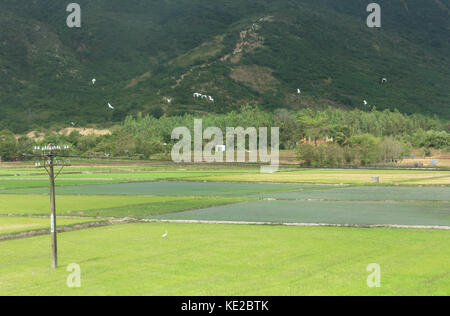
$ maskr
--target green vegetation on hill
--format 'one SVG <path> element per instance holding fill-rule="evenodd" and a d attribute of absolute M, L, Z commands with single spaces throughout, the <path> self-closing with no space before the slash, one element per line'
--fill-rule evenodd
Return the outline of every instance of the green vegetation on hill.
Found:
<path fill-rule="evenodd" d="M 0 7 L 0 128 L 20 132 L 43 126 L 47 127 L 57 124 L 65 126 L 75 121 L 79 127 L 90 123 L 107 125 L 122 121 L 128 114 L 151 113 L 155 116 L 205 112 L 227 112 L 247 103 L 256 104 L 269 110 L 280 108 L 319 108 L 336 107 L 369 109 L 374 106 L 380 109 L 397 109 L 402 112 L 433 114 L 450 117 L 448 84 L 450 80 L 449 11 L 448 3 L 440 1 L 405 0 L 386 0 L 382 2 L 382 29 L 369 29 L 366 25 L 366 4 L 358 0 L 348 0 L 343 3 L 330 0 L 295 0 L 209 1 L 205 0 L 149 1 L 140 0 L 128 1 L 125 7 L 120 0 L 78 1 L 82 9 L 82 28 L 70 29 L 65 26 L 67 4 L 56 0 L 35 1 L 3 0 Z M 215 104 L 192 98 L 194 92 L 213 95 Z M 106 103 L 111 102 L 116 109 L 109 112 Z M 380 77 L 388 78 L 388 84 L 380 84 Z M 98 80 L 94 87 L 89 81 L 94 77 Z M 297 87 L 303 90 L 302 96 L 296 94 Z M 363 99 L 369 102 L 370 107 L 364 108 Z M 173 98 L 169 105 L 164 98 Z"/>

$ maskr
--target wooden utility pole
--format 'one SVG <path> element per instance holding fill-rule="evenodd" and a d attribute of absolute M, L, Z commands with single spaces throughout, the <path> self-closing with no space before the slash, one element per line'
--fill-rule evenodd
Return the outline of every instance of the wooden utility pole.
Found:
<path fill-rule="evenodd" d="M 56 269 L 58 265 L 57 254 L 57 241 L 56 218 L 56 212 L 55 189 L 55 185 L 54 162 L 54 156 L 52 152 L 49 153 L 48 158 L 49 167 L 48 171 L 50 179 L 50 191 L 51 213 L 51 227 L 52 249 L 52 269 Z"/>
<path fill-rule="evenodd" d="M 50 185 L 50 195 L 51 217 L 51 230 L 50 228 L 52 243 L 52 268 L 55 269 L 58 267 L 58 257 L 57 236 L 56 213 L 56 201 L 55 184 L 55 180 L 61 172 L 65 166 L 69 166 L 69 164 L 58 163 L 58 161 L 55 162 L 56 152 L 69 150 L 69 146 L 54 146 L 50 144 L 44 147 L 35 147 L 35 152 L 41 152 L 45 158 L 44 164 L 42 167 L 40 163 L 36 163 L 36 167 L 41 168 L 45 168 L 49 175 Z M 55 166 L 62 167 L 56 175 L 54 169 L 54 168 Z"/>

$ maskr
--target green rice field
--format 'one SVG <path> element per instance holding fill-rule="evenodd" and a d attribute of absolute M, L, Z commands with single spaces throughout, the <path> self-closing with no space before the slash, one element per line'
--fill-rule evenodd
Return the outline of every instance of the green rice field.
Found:
<path fill-rule="evenodd" d="M 49 241 L 47 236 L 0 242 L 0 295 L 226 295 L 450 295 L 449 265 L 450 259 L 450 237 L 447 231 L 402 230 L 380 229 L 281 227 L 276 226 L 169 224 L 155 223 L 105 227 L 60 234 L 60 269 L 53 271 L 49 268 Z M 381 268 L 381 288 L 369 288 L 366 283 L 367 275 L 366 267 L 375 261 Z M 69 274 L 65 268 L 72 263 L 77 263 L 81 268 L 81 288 L 70 288 L 65 285 Z M 160 237 L 166 230 L 169 235 L 165 240 Z"/>
<path fill-rule="evenodd" d="M 50 237 L 32 233 L 50 228 L 48 180 L 41 170 L 23 166 L 6 167 L 0 163 L 0 236 L 14 237 L 0 242 L 0 295 L 287 295 L 450 295 L 450 186 L 445 183 L 450 174 L 445 172 L 402 170 L 324 170 L 282 169 L 274 175 L 261 175 L 256 167 L 146 165 L 76 165 L 65 170 L 56 181 L 57 227 L 103 221 L 107 226 L 86 228 L 58 234 L 60 269 L 50 270 Z M 74 262 L 81 267 L 82 285 L 79 289 L 66 286 L 67 266 Z M 381 266 L 381 288 L 369 288 L 366 283 L 368 273 L 365 267 L 375 262 Z M 381 184 L 372 184 L 371 178 L 379 175 Z M 312 227 L 316 224 L 355 227 Z M 310 227 L 285 226 L 290 225 L 313 225 Z M 116 219 L 115 225 L 111 225 L 108 219 Z M 410 229 L 394 229 L 395 225 Z"/>

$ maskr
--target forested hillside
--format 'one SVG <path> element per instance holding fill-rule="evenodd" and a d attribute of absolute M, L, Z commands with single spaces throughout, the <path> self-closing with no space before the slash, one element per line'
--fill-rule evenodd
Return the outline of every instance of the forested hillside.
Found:
<path fill-rule="evenodd" d="M 66 2 L 58 0 L 0 0 L 0 130 L 6 128 L 18 132 L 58 124 L 63 125 L 110 124 L 121 121 L 129 114 L 144 112 L 155 116 L 193 113 L 228 112 L 249 103 L 270 111 L 280 108 L 326 108 L 397 109 L 401 112 L 433 114 L 450 119 L 450 57 L 449 2 L 444 0 L 391 0 L 379 1 L 382 7 L 382 28 L 369 29 L 366 25 L 366 5 L 372 1 L 352 0 L 214 0 L 78 0 L 82 10 L 82 28 L 66 27 Z M 213 96 L 214 102 L 192 97 L 195 92 Z M 114 110 L 107 108 L 108 101 L 114 106 Z M 388 83 L 379 83 L 384 76 Z M 98 79 L 94 85 L 90 82 L 94 78 Z"/>

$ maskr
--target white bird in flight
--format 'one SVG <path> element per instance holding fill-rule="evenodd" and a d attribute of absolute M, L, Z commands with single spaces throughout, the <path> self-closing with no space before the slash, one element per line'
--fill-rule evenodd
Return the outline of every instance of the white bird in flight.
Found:
<path fill-rule="evenodd" d="M 168 235 L 168 231 L 166 231 L 164 235 L 163 234 L 162 238 L 166 238 Z"/>
<path fill-rule="evenodd" d="M 108 101 L 108 105 L 109 109 L 115 110 L 114 109 L 114 108 Z"/>

